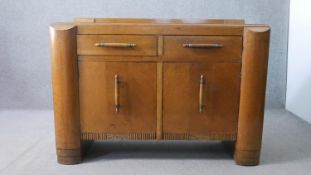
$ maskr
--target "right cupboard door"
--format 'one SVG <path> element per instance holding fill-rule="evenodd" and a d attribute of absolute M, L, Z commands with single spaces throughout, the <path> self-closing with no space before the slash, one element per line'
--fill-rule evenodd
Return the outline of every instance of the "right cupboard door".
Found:
<path fill-rule="evenodd" d="M 193 139 L 224 140 L 235 140 L 236 138 L 239 105 L 241 70 L 241 63 L 164 63 L 163 88 L 163 135 L 164 139 L 172 140 Z"/>

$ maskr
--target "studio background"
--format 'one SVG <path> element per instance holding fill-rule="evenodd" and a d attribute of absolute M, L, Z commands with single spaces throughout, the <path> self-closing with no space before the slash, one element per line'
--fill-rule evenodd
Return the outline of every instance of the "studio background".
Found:
<path fill-rule="evenodd" d="M 270 25 L 272 29 L 271 35 L 266 106 L 270 108 L 275 108 L 284 107 L 285 99 L 287 55 L 288 22 L 289 8 L 289 0 L 227 0 L 223 1 L 207 0 L 147 0 L 143 1 L 137 0 L 120 0 L 116 1 L 100 0 L 87 1 L 85 0 L 59 0 L 47 1 L 29 0 L 25 1 L 21 0 L 0 0 L 0 101 L 0 109 L 52 109 L 52 102 L 49 35 L 49 25 L 54 22 L 64 22 L 71 21 L 77 17 L 93 17 L 148 18 L 224 18 L 245 19 L 246 23 L 262 23 Z"/>

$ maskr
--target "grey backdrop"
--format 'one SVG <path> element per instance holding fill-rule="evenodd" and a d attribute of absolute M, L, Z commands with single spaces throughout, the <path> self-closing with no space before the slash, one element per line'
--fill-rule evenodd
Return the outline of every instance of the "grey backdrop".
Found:
<path fill-rule="evenodd" d="M 70 21 L 76 17 L 127 17 L 150 18 L 240 18 L 245 19 L 247 23 L 265 23 L 271 25 L 272 29 L 271 38 L 268 85 L 267 94 L 267 106 L 272 107 L 283 107 L 285 99 L 287 44 L 289 4 L 289 0 L 180 0 L 84 0 L 53 0 L 49 1 L 39 0 L 0 0 L 0 108 L 9 108 L 52 109 L 50 65 L 49 38 L 49 32 L 48 27 L 50 23 L 62 21 Z"/>

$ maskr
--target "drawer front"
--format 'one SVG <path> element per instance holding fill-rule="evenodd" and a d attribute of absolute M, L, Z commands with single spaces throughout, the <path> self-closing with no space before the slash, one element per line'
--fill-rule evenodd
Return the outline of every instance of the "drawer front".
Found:
<path fill-rule="evenodd" d="M 124 35 L 78 35 L 77 38 L 78 55 L 96 55 L 119 56 L 157 56 L 157 36 L 146 36 Z"/>
<path fill-rule="evenodd" d="M 134 133 L 138 136 L 148 135 L 151 136 L 155 136 L 156 128 L 156 93 L 157 67 L 155 63 L 138 63 L 104 62 L 79 62 L 79 75 L 80 109 L 81 131 L 85 133 L 103 134 L 102 137 L 106 134 L 114 135 L 119 134 Z"/>
<path fill-rule="evenodd" d="M 163 129 L 164 139 L 201 139 L 224 140 L 234 140 L 236 136 L 238 118 L 238 114 L 240 90 L 240 73 L 241 63 L 165 63 L 164 66 L 163 99 Z"/>
<path fill-rule="evenodd" d="M 242 37 L 218 36 L 165 36 L 164 39 L 164 59 L 167 60 L 185 61 L 190 60 L 210 60 L 214 61 L 233 60 L 241 60 L 242 46 Z"/>

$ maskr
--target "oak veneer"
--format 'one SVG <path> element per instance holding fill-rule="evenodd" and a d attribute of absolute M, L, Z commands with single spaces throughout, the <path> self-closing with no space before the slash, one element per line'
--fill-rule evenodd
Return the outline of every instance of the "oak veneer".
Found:
<path fill-rule="evenodd" d="M 237 164 L 246 165 L 255 165 L 259 163 L 262 135 L 265 100 L 266 79 L 267 75 L 269 48 L 270 29 L 267 27 L 245 27 L 244 34 L 244 49 L 243 53 L 241 90 L 238 132 L 234 156 Z"/>
<path fill-rule="evenodd" d="M 80 111 L 81 131 L 87 133 L 107 133 L 111 134 L 126 133 L 146 133 L 155 135 L 156 131 L 156 114 L 157 102 L 156 98 L 157 94 L 157 67 L 156 63 L 143 63 L 121 62 L 80 62 L 79 66 L 80 100 Z M 117 113 L 114 108 L 115 102 L 115 84 L 110 82 L 114 82 L 115 75 L 119 75 L 119 93 L 120 109 Z"/>
<path fill-rule="evenodd" d="M 83 151 L 87 144 L 94 140 L 217 140 L 231 143 L 236 163 L 240 165 L 258 165 L 260 155 L 263 123 L 266 80 L 269 48 L 269 39 L 270 27 L 263 25 L 245 25 L 243 20 L 228 20 L 144 19 L 133 19 L 81 18 L 72 23 L 57 23 L 52 25 L 50 29 L 51 37 L 52 73 L 55 125 L 56 146 L 58 162 L 62 164 L 75 164 L 80 162 Z"/>
<path fill-rule="evenodd" d="M 56 25 L 51 27 L 51 38 L 52 70 L 53 95 L 54 105 L 55 126 L 56 144 L 58 162 L 64 164 L 73 164 L 81 161 L 81 143 L 80 136 L 81 134 L 80 129 L 79 106 L 78 75 L 78 65 L 76 47 L 76 27 L 73 25 Z"/>
<path fill-rule="evenodd" d="M 109 56 L 113 55 L 122 56 L 156 56 L 157 54 L 157 37 L 155 36 L 143 36 L 123 35 L 78 35 L 77 41 L 78 51 L 77 51 L 79 55 L 105 55 Z M 114 47 L 98 47 L 93 44 L 95 43 L 99 43 L 102 41 L 114 43 L 134 43 L 138 45 L 133 48 L 123 48 L 121 53 L 119 49 L 115 49 Z"/>
<path fill-rule="evenodd" d="M 164 139 L 176 139 L 171 135 L 174 135 L 180 139 L 202 139 L 225 140 L 235 140 L 237 132 L 238 109 L 240 89 L 240 63 L 166 63 L 164 66 L 164 71 L 163 75 L 164 79 L 163 88 L 163 125 Z M 203 108 L 201 112 L 200 112 L 198 104 L 200 79 L 201 75 L 203 76 Z"/>
<path fill-rule="evenodd" d="M 192 61 L 228 61 L 233 60 L 240 61 L 241 57 L 242 49 L 242 37 L 237 37 L 225 36 L 227 37 L 219 36 L 164 36 L 164 48 L 165 46 L 163 58 L 165 60 Z M 207 49 L 201 48 L 191 48 L 191 44 L 191 43 L 195 43 L 199 47 L 204 47 L 203 43 L 216 43 L 222 45 L 219 47 L 211 48 Z M 189 42 L 190 48 L 185 48 Z"/>

